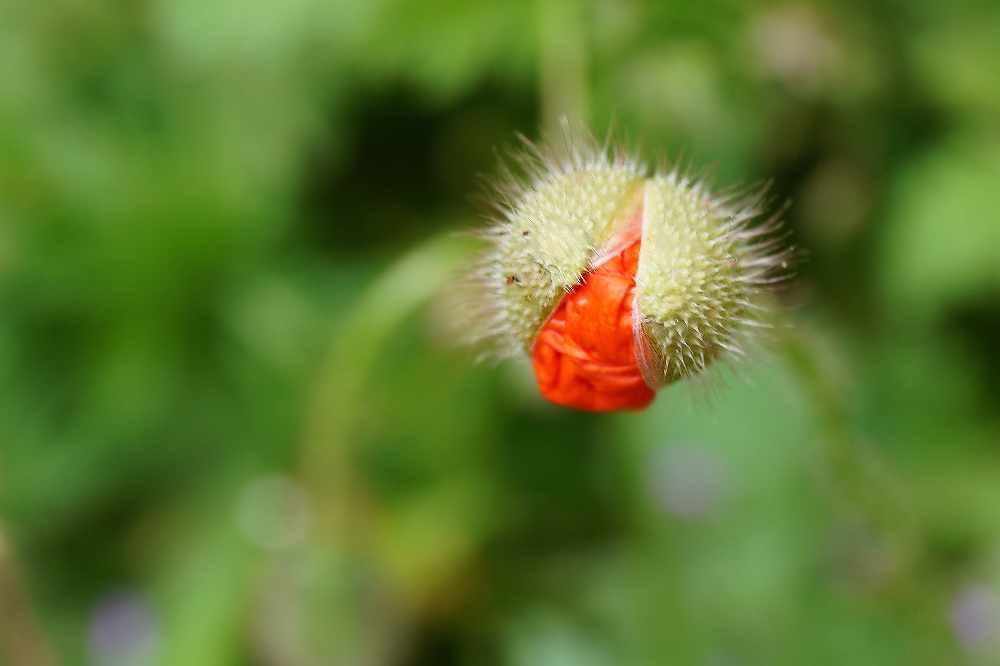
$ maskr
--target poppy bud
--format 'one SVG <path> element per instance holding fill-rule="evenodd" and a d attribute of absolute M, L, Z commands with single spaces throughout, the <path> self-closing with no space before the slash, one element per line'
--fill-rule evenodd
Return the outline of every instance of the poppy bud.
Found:
<path fill-rule="evenodd" d="M 705 185 L 673 173 L 648 177 L 640 163 L 620 152 L 612 156 L 589 139 L 575 144 L 566 159 L 526 142 L 530 151 L 518 157 L 527 178 L 508 177 L 493 199 L 500 214 L 485 234 L 492 247 L 474 258 L 458 288 L 461 298 L 456 321 L 467 342 L 488 345 L 487 354 L 498 358 L 529 355 L 543 396 L 559 405 L 598 411 L 645 408 L 659 387 L 705 373 L 714 360 L 745 355 L 739 339 L 757 320 L 756 294 L 783 277 L 792 250 L 781 250 L 778 215 L 758 224 L 763 208 L 760 194 L 735 203 L 732 196 L 714 197 Z"/>

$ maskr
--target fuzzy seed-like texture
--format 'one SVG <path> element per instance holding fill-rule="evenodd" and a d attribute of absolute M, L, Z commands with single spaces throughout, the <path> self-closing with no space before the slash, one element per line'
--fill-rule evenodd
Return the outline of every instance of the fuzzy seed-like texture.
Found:
<path fill-rule="evenodd" d="M 541 328 L 562 299 L 609 248 L 610 240 L 619 230 L 613 221 L 621 217 L 632 192 L 643 183 L 644 170 L 639 163 L 622 152 L 613 154 L 590 138 L 574 141 L 569 156 L 556 156 L 556 151 L 524 141 L 528 150 L 515 154 L 519 175 L 504 166 L 501 178 L 490 188 L 491 226 L 480 234 L 492 246 L 486 251 L 472 256 L 463 269 L 463 275 L 452 285 L 445 300 L 450 304 L 448 322 L 461 342 L 480 348 L 482 358 L 500 359 L 529 355 Z"/>
<path fill-rule="evenodd" d="M 647 177 L 643 166 L 625 153 L 599 146 L 592 138 L 569 138 L 570 157 L 558 157 L 555 150 L 525 142 L 529 149 L 517 157 L 522 177 L 508 171 L 494 193 L 495 224 L 482 234 L 491 247 L 472 258 L 453 287 L 451 323 L 465 342 L 481 346 L 484 357 L 531 356 L 542 393 L 557 404 L 598 411 L 646 406 L 658 388 L 682 379 L 694 379 L 708 374 L 713 363 L 746 356 L 745 344 L 755 329 L 766 327 L 760 316 L 766 306 L 761 295 L 789 276 L 789 264 L 796 255 L 781 232 L 780 213 L 764 219 L 763 192 L 744 196 L 735 191 L 714 195 L 706 183 L 686 177 L 675 170 Z"/>
<path fill-rule="evenodd" d="M 640 260 L 636 283 L 635 333 L 640 349 L 641 369 L 649 386 L 658 387 L 702 371 L 723 351 L 747 315 L 747 290 L 742 278 L 736 242 L 730 233 L 727 215 L 716 207 L 707 193 L 673 177 L 655 177 L 647 183 L 642 240 L 646 252 Z"/>
<path fill-rule="evenodd" d="M 604 245 L 611 220 L 630 185 L 637 177 L 636 170 L 628 164 L 596 160 L 563 173 L 554 174 L 540 187 L 534 188 L 511 211 L 498 240 L 497 260 L 491 277 L 504 311 L 504 332 L 510 343 L 529 354 L 536 335 L 559 302 L 579 281 L 595 256 L 595 249 Z"/>

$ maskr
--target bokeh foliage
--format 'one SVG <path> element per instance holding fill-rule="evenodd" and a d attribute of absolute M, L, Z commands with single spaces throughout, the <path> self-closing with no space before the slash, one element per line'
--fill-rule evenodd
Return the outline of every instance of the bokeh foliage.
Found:
<path fill-rule="evenodd" d="M 812 2 L 596 0 L 2 0 L 0 12 L 0 568 L 18 577 L 32 604 L 0 604 L 0 623 L 13 628 L 34 612 L 60 663 L 115 665 L 509 664 L 515 666 L 1000 663 L 1000 6 L 988 0 L 816 0 Z M 655 165 L 659 155 L 714 169 L 718 184 L 768 182 L 806 256 L 772 343 L 709 401 L 682 386 L 668 387 L 645 413 L 595 416 L 544 405 L 524 364 L 480 367 L 448 344 L 432 298 L 470 243 L 452 232 L 477 225 L 477 174 L 495 172 L 496 151 L 556 126 L 559 115 L 617 132 Z M 44 649 L 17 651 L 15 631 L 0 632 L 11 666 L 48 663 Z"/>

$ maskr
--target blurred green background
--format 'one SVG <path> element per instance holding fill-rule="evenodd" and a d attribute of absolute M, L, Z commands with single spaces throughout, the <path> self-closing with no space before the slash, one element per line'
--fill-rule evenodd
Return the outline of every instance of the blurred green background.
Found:
<path fill-rule="evenodd" d="M 994 0 L 818 0 L 814 2 L 600 0 L 0 0 L 0 662 L 10 666 L 225 666 L 490 666 L 1000 664 L 1000 5 Z M 562 114 L 603 134 L 610 125 L 654 167 L 662 158 L 715 167 L 717 185 L 771 181 L 776 205 L 791 199 L 787 223 L 808 256 L 794 285 L 780 295 L 790 327 L 709 402 L 684 386 L 668 387 L 643 414 L 595 415 L 560 409 L 540 400 L 526 364 L 474 365 L 470 353 L 450 348 L 433 300 L 468 243 L 452 232 L 479 225 L 478 175 L 496 173 L 497 151 L 556 128 Z"/>

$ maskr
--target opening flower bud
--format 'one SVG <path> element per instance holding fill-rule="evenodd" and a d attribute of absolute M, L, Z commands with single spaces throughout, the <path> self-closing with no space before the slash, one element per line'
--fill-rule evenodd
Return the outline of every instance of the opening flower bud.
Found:
<path fill-rule="evenodd" d="M 530 356 L 541 393 L 555 404 L 596 411 L 645 408 L 661 386 L 705 373 L 714 361 L 745 355 L 741 339 L 756 322 L 758 294 L 786 276 L 792 249 L 783 249 L 778 215 L 762 220 L 762 197 L 713 196 L 706 185 L 673 172 L 649 177 L 637 160 L 596 146 L 592 139 L 576 143 L 566 159 L 526 142 L 530 151 L 519 157 L 527 177 L 510 176 L 496 191 L 497 218 L 485 234 L 492 247 L 475 258 L 460 285 L 456 321 L 466 342 L 488 345 L 486 355 L 502 358 L 519 354 Z"/>

